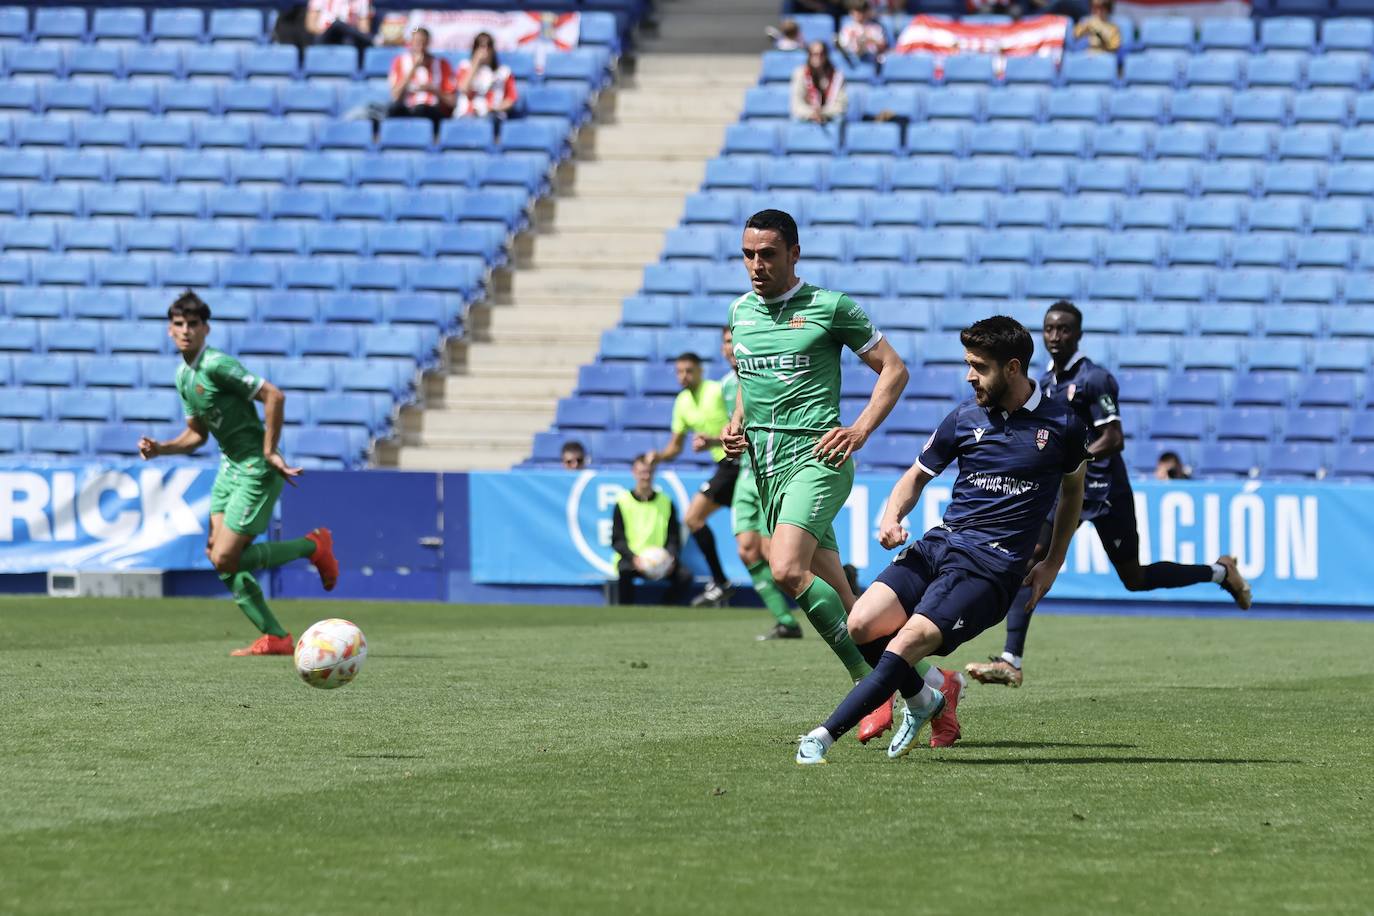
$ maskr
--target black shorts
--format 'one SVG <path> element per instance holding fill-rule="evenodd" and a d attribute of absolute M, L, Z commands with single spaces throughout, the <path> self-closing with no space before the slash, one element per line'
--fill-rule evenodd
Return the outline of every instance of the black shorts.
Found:
<path fill-rule="evenodd" d="M 1119 570 L 1124 563 L 1139 563 L 1139 536 L 1133 496 L 1128 494 L 1126 498 L 1111 505 L 1108 511 L 1091 519 L 1112 566 Z"/>
<path fill-rule="evenodd" d="M 698 490 L 714 503 L 723 506 L 731 506 L 735 486 L 740 473 L 740 467 L 737 460 L 726 457 L 720 460 L 712 477 Z"/>
<path fill-rule="evenodd" d="M 996 574 L 977 571 L 977 563 L 942 539 L 926 537 L 906 549 L 875 579 L 892 589 L 909 615 L 918 614 L 927 618 L 938 627 L 942 635 L 942 644 L 931 654 L 945 656 L 1005 618 L 1022 577 L 1019 573 Z"/>

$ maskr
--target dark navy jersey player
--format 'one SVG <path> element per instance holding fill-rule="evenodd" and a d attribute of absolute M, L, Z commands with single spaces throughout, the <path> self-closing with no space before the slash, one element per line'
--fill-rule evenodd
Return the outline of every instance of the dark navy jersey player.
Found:
<path fill-rule="evenodd" d="M 1182 587 L 1209 582 L 1219 583 L 1243 610 L 1251 605 L 1250 587 L 1238 570 L 1234 557 L 1220 556 L 1214 564 L 1182 564 L 1162 562 L 1142 566 L 1139 561 L 1139 542 L 1133 493 L 1122 454 L 1124 435 L 1118 404 L 1118 384 L 1110 372 L 1079 352 L 1083 316 L 1077 306 L 1062 300 L 1050 306 L 1043 321 L 1043 340 L 1052 360 L 1039 381 L 1045 396 L 1070 408 L 1088 428 L 1090 461 L 1086 478 L 1081 519 L 1092 522 L 1121 583 L 1132 592 Z M 1022 657 L 1032 608 L 1026 607 L 1025 594 L 1018 596 L 1007 616 L 1007 637 L 1003 654 L 984 663 L 970 663 L 964 670 L 981 682 L 1020 686 Z M 1048 522 L 1041 532 L 1039 551 L 1049 540 Z"/>
<path fill-rule="evenodd" d="M 925 485 L 954 463 L 958 468 L 951 499 L 941 523 L 901 552 L 856 603 L 847 623 L 852 637 L 874 669 L 842 702 L 825 724 L 802 738 L 797 763 L 821 763 L 830 745 L 897 690 L 905 700 L 904 718 L 889 748 L 889 757 L 905 755 L 925 721 L 945 714 L 950 698 L 916 674 L 913 666 L 924 657 L 945 655 L 1003 619 L 1020 585 L 1029 585 L 1032 605 L 1051 587 L 1079 521 L 1088 452 L 1088 431 L 1076 414 L 1061 402 L 1048 398 L 1026 372 L 1034 349 L 1030 333 L 1012 318 L 997 316 L 977 322 L 960 333 L 974 395 L 947 416 L 888 497 L 880 523 L 880 543 L 889 550 L 909 540 L 901 520 L 914 508 Z M 1057 503 L 1053 534 L 1045 559 L 1027 573 L 1043 521 Z"/>

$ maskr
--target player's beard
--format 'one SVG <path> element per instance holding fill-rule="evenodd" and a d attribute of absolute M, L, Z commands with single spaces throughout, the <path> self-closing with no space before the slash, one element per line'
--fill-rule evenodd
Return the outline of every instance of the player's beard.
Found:
<path fill-rule="evenodd" d="M 984 387 L 980 389 L 975 389 L 975 398 L 979 406 L 986 407 L 999 404 L 1009 388 L 1004 369 L 1002 370 Z"/>

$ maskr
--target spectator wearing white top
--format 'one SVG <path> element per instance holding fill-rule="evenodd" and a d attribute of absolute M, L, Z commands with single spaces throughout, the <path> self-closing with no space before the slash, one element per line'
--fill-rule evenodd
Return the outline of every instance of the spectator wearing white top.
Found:
<path fill-rule="evenodd" d="M 888 35 L 883 25 L 875 19 L 870 4 L 865 0 L 855 0 L 851 7 L 851 15 L 842 25 L 837 35 L 836 44 L 840 50 L 854 60 L 870 62 L 879 62 L 889 47 Z"/>
<path fill-rule="evenodd" d="M 456 76 L 456 117 L 505 117 L 518 100 L 516 81 L 509 68 L 500 64 L 492 35 L 486 32 L 475 35 L 469 59 L 460 64 Z"/>
<path fill-rule="evenodd" d="M 439 122 L 451 114 L 455 103 L 455 76 L 450 62 L 429 53 L 430 33 L 421 26 L 412 32 L 407 53 L 398 56 L 392 63 L 389 76 L 391 104 L 387 112 L 388 117 L 426 117 L 433 121 L 437 133 Z"/>
<path fill-rule="evenodd" d="M 836 70 L 824 43 L 814 40 L 807 46 L 807 61 L 794 71 L 791 81 L 791 112 L 794 119 L 822 124 L 843 118 L 847 108 L 847 98 L 843 74 Z"/>

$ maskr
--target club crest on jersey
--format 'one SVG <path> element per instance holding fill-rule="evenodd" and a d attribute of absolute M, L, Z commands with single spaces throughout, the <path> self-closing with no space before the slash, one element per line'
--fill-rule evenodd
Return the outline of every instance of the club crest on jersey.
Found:
<path fill-rule="evenodd" d="M 1044 428 L 1037 429 L 1036 440 L 1037 449 L 1042 450 L 1045 448 L 1049 440 L 1049 431 Z"/>
<path fill-rule="evenodd" d="M 197 395 L 202 395 L 206 394 L 205 389 L 202 385 L 198 384 L 195 387 L 195 391 Z"/>
<path fill-rule="evenodd" d="M 804 328 L 806 321 L 804 317 L 800 315 L 795 315 L 790 319 L 788 324 L 790 329 L 798 330 Z"/>
<path fill-rule="evenodd" d="M 985 428 L 981 427 L 973 429 L 973 434 L 976 442 L 980 442 L 985 432 Z"/>

